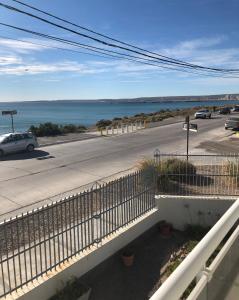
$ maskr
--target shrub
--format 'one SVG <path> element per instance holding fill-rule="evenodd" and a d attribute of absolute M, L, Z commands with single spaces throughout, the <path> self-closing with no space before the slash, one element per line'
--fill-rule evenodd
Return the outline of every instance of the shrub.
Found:
<path fill-rule="evenodd" d="M 155 182 L 155 178 L 157 178 L 156 180 L 158 191 L 164 192 L 175 191 L 175 185 L 178 181 L 182 181 L 184 175 L 186 179 L 191 179 L 186 175 L 196 175 L 196 167 L 191 163 L 187 161 L 175 158 L 172 158 L 157 162 L 153 159 L 145 159 L 138 163 L 138 168 L 145 172 L 143 177 L 146 184 L 150 183 Z"/>
<path fill-rule="evenodd" d="M 68 124 L 69 125 L 65 125 L 60 128 L 62 128 L 62 132 L 65 133 L 75 133 L 84 132 L 86 129 L 86 127 L 82 125 L 80 125 Z"/>
<path fill-rule="evenodd" d="M 139 170 L 143 171 L 143 178 L 144 184 L 149 185 L 153 184 L 158 173 L 158 166 L 154 159 L 144 159 L 138 163 L 138 166 Z"/>
<path fill-rule="evenodd" d="M 39 127 L 35 126 L 31 126 L 29 129 L 29 131 L 30 131 L 36 135 L 38 137 L 49 136 L 53 136 L 60 135 L 66 133 L 71 133 L 82 132 L 86 130 L 86 127 L 82 125 L 77 126 L 77 125 L 70 124 L 66 125 L 60 125 L 49 122 L 42 124 L 39 125 Z"/>
<path fill-rule="evenodd" d="M 196 167 L 191 163 L 185 160 L 181 160 L 177 158 L 170 158 L 161 162 L 160 163 L 158 167 L 159 173 L 163 175 L 185 175 L 189 174 L 192 175 L 196 175 Z"/>
<path fill-rule="evenodd" d="M 51 123 L 52 122 L 46 122 L 48 123 L 40 124 L 39 127 L 32 126 L 30 127 L 30 131 L 34 133 L 35 135 L 39 137 L 46 136 L 53 136 L 61 134 L 62 132 L 59 126 L 59 125 Z"/>
<path fill-rule="evenodd" d="M 83 295 L 89 291 L 89 287 L 86 286 L 82 284 L 78 278 L 73 278 L 72 280 L 68 281 L 63 289 L 61 290 L 55 295 L 48 300 L 75 300 L 79 299 L 79 297 Z"/>
<path fill-rule="evenodd" d="M 108 126 L 112 124 L 112 122 L 113 121 L 109 120 L 102 119 L 96 123 L 96 127 L 99 129 L 103 129 Z"/>
<path fill-rule="evenodd" d="M 145 113 L 141 113 L 139 114 L 135 114 L 134 117 L 143 117 L 147 115 Z"/>
<path fill-rule="evenodd" d="M 230 177 L 228 177 L 228 184 L 232 184 L 232 180 L 238 187 L 239 185 L 239 161 L 237 160 L 234 162 L 228 161 L 225 166 L 226 171 Z"/>

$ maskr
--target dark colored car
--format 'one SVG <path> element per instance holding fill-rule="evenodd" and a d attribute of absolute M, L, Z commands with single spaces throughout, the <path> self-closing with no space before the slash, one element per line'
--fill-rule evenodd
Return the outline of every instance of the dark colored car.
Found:
<path fill-rule="evenodd" d="M 219 110 L 219 114 L 230 114 L 231 112 L 231 108 L 227 107 L 224 107 Z"/>

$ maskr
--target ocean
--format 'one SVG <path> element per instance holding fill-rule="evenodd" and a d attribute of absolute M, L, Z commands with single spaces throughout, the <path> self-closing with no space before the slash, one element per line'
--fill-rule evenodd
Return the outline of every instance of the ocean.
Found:
<path fill-rule="evenodd" d="M 40 123 L 51 122 L 59 124 L 73 124 L 89 126 L 94 124 L 101 119 L 111 119 L 115 117 L 132 116 L 139 113 L 146 113 L 155 112 L 164 109 L 179 109 L 188 108 L 196 106 L 217 106 L 227 104 L 233 104 L 231 105 L 239 104 L 239 101 L 195 101 L 191 102 L 187 101 L 179 101 L 155 103 L 141 103 L 129 102 L 125 103 L 116 101 L 115 103 L 90 101 L 85 102 L 66 100 L 62 101 L 38 101 L 32 102 L 0 102 L 0 111 L 5 110 L 17 110 L 17 115 L 14 116 L 14 123 L 16 131 L 28 130 L 31 125 L 39 125 Z M 11 131 L 11 121 L 9 116 L 4 116 L 0 115 L 0 133 L 6 133 Z"/>

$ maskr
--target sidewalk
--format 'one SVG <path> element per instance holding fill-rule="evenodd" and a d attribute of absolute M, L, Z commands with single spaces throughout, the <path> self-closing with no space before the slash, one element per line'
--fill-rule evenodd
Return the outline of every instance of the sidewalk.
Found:
<path fill-rule="evenodd" d="M 56 136 L 50 137 L 38 137 L 38 142 L 40 146 L 41 147 L 71 142 L 84 140 L 101 137 L 101 135 L 99 131 L 95 131 L 91 130 L 93 131 L 88 131 L 85 133 L 74 133 Z M 182 122 L 184 121 L 184 117 L 180 116 L 177 117 L 169 118 L 159 122 L 155 122 L 147 124 L 146 131 L 149 128 L 159 127 L 171 124 Z M 140 129 L 139 132 L 140 130 L 144 130 L 146 129 Z M 137 132 L 139 131 L 134 131 L 134 133 Z M 128 133 L 123 133 L 126 134 Z"/>

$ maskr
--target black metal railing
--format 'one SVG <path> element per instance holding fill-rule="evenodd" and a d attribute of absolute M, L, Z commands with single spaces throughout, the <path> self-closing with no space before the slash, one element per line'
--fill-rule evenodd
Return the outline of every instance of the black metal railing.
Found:
<path fill-rule="evenodd" d="M 97 244 L 100 246 L 102 239 L 117 231 L 120 228 L 128 224 L 155 207 L 155 187 L 154 180 L 150 183 L 146 180 L 143 172 L 139 171 L 132 174 L 102 185 L 97 184 L 91 189 L 81 193 L 36 209 L 6 221 L 0 224 L 0 297 L 6 296 L 21 287 L 63 263 L 93 245 Z"/>
<path fill-rule="evenodd" d="M 223 155 L 225 154 L 218 155 L 208 154 L 202 155 L 192 154 L 188 156 L 188 161 L 186 155 L 182 154 L 167 154 L 161 153 L 157 150 L 154 155 L 155 162 L 158 170 L 158 179 L 157 186 L 159 194 L 190 195 L 198 195 L 239 196 L 239 154 Z"/>

